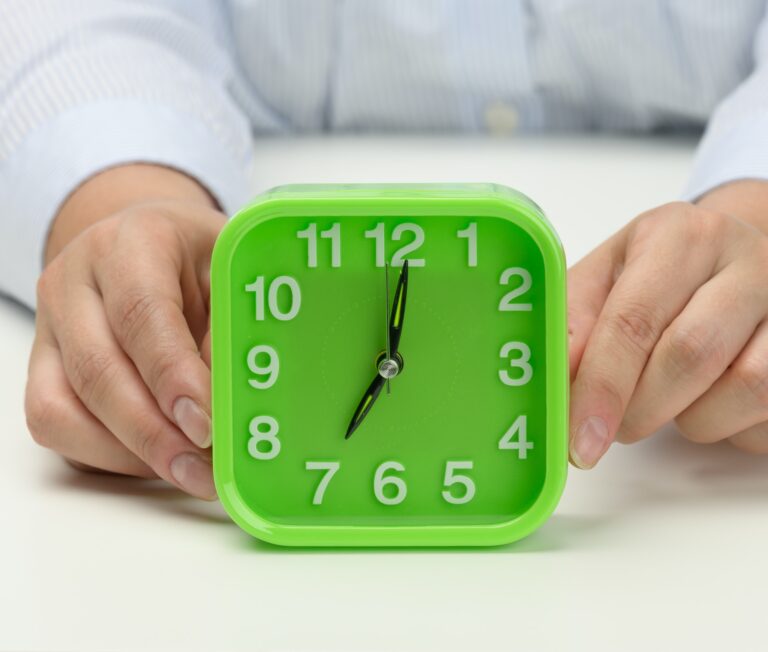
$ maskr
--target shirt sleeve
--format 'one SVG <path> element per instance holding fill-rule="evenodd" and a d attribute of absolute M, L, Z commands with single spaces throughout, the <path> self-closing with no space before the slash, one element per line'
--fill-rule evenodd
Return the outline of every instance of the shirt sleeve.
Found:
<path fill-rule="evenodd" d="M 768 18 L 764 18 L 756 33 L 754 49 L 754 68 L 748 78 L 719 104 L 711 118 L 696 154 L 691 172 L 684 194 L 684 199 L 695 200 L 711 190 L 726 183 L 742 179 L 755 179 L 768 180 Z"/>
<path fill-rule="evenodd" d="M 67 196 L 87 178 L 108 167 L 133 162 L 156 163 L 176 168 L 197 179 L 218 201 L 225 211 L 232 212 L 247 199 L 251 141 L 249 124 L 227 92 L 236 73 L 227 48 L 225 3 L 209 0 L 190 3 L 154 0 L 69 0 L 6 0 L 0 7 L 0 292 L 35 308 L 35 285 L 42 268 L 44 245 L 51 220 Z"/>

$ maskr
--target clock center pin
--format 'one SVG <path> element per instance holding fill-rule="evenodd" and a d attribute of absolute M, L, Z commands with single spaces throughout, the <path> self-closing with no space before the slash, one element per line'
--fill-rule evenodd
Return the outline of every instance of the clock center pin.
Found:
<path fill-rule="evenodd" d="M 400 371 L 400 366 L 396 359 L 385 359 L 379 364 L 378 369 L 379 374 L 385 379 L 389 379 L 394 377 L 398 375 Z"/>

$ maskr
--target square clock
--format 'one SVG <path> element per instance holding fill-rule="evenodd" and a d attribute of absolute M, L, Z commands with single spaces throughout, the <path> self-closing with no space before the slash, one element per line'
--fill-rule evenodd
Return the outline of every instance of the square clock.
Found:
<path fill-rule="evenodd" d="M 553 512 L 566 477 L 568 388 L 565 267 L 561 244 L 540 209 L 524 195 L 502 186 L 486 184 L 407 185 L 293 185 L 268 191 L 234 217 L 222 231 L 213 251 L 211 278 L 214 473 L 218 493 L 227 512 L 247 533 L 276 544 L 297 546 L 465 546 L 505 544 L 529 534 Z"/>

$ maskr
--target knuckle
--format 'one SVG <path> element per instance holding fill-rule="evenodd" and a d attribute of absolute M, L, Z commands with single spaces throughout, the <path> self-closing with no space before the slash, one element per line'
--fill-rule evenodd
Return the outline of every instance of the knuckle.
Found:
<path fill-rule="evenodd" d="M 72 373 L 71 382 L 77 394 L 87 403 L 97 399 L 110 384 L 116 372 L 115 360 L 108 351 L 99 348 L 95 348 L 84 353 L 74 360 L 72 367 Z"/>
<path fill-rule="evenodd" d="M 56 258 L 47 265 L 38 278 L 36 284 L 36 295 L 38 306 L 46 305 L 50 304 L 52 299 L 57 295 L 57 289 L 58 281 L 61 275 L 61 262 L 59 258 Z"/>
<path fill-rule="evenodd" d="M 749 398 L 768 410 L 768 355 L 752 355 L 747 357 L 735 365 L 733 371 L 735 377 L 742 391 L 746 393 Z"/>
<path fill-rule="evenodd" d="M 39 445 L 46 448 L 53 448 L 55 440 L 54 433 L 56 428 L 60 426 L 65 410 L 61 400 L 51 396 L 39 395 L 34 389 L 28 389 L 25 400 L 25 414 L 27 427 L 34 441 Z"/>
<path fill-rule="evenodd" d="M 718 239 L 722 234 L 729 222 L 729 218 L 723 214 L 715 211 L 693 207 L 686 216 L 687 220 L 687 225 L 692 234 L 699 237 L 700 240 L 709 240 Z"/>
<path fill-rule="evenodd" d="M 757 247 L 757 260 L 760 272 L 765 273 L 768 269 L 768 237 L 760 237 Z"/>
<path fill-rule="evenodd" d="M 137 423 L 137 427 L 134 440 L 134 453 L 149 466 L 154 468 L 154 463 L 159 443 L 162 439 L 165 431 L 163 427 L 150 419 L 144 419 Z"/>
<path fill-rule="evenodd" d="M 612 412 L 616 414 L 623 414 L 625 407 L 625 400 L 622 396 L 621 392 L 612 378 L 605 371 L 593 371 L 579 378 L 580 390 L 585 395 L 592 397 L 599 397 L 599 400 L 607 405 Z"/>
<path fill-rule="evenodd" d="M 639 302 L 633 302 L 622 307 L 608 318 L 608 324 L 621 341 L 627 343 L 629 347 L 646 355 L 653 349 L 661 330 L 662 322 L 656 310 L 647 304 Z"/>
<path fill-rule="evenodd" d="M 120 335 L 124 345 L 130 346 L 138 339 L 148 324 L 155 316 L 160 307 L 158 301 L 144 288 L 131 291 L 122 298 L 118 304 L 116 318 L 116 329 Z"/>
<path fill-rule="evenodd" d="M 667 337 L 665 361 L 668 369 L 668 375 L 675 377 L 682 375 L 686 376 L 696 374 L 709 369 L 720 369 L 724 366 L 726 353 L 722 337 L 715 331 L 705 326 L 695 326 L 691 327 L 679 327 L 671 329 Z"/>
<path fill-rule="evenodd" d="M 679 433 L 687 440 L 693 443 L 701 444 L 712 443 L 711 437 L 704 436 L 702 429 L 689 419 L 683 416 L 679 416 L 674 419 L 675 426 Z"/>
<path fill-rule="evenodd" d="M 104 257 L 110 255 L 114 248 L 120 223 L 120 218 L 113 216 L 100 221 L 93 225 L 84 232 L 87 242 L 88 247 L 93 250 L 96 255 L 100 257 Z"/>
<path fill-rule="evenodd" d="M 768 423 L 764 423 L 757 426 L 754 426 L 748 430 L 737 434 L 728 439 L 729 443 L 742 451 L 754 454 L 768 454 Z"/>
<path fill-rule="evenodd" d="M 175 351 L 167 350 L 160 350 L 154 357 L 149 370 L 148 382 L 153 389 L 157 391 L 167 386 L 176 386 L 181 384 L 179 365 L 179 357 Z"/>

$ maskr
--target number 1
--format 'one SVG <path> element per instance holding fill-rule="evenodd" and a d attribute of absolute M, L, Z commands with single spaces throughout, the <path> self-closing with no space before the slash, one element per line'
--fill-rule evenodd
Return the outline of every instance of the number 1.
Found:
<path fill-rule="evenodd" d="M 468 251 L 467 256 L 467 263 L 469 267 L 477 267 L 477 222 L 472 222 L 468 227 L 457 232 L 457 237 L 467 239 L 467 247 Z"/>
<path fill-rule="evenodd" d="M 305 229 L 297 232 L 296 236 L 300 239 L 308 239 L 308 253 L 307 266 L 315 269 L 318 265 L 318 239 L 317 224 L 313 223 Z M 319 233 L 320 238 L 331 239 L 331 267 L 336 268 L 341 267 L 341 250 L 340 223 L 336 222 L 330 228 Z"/>

